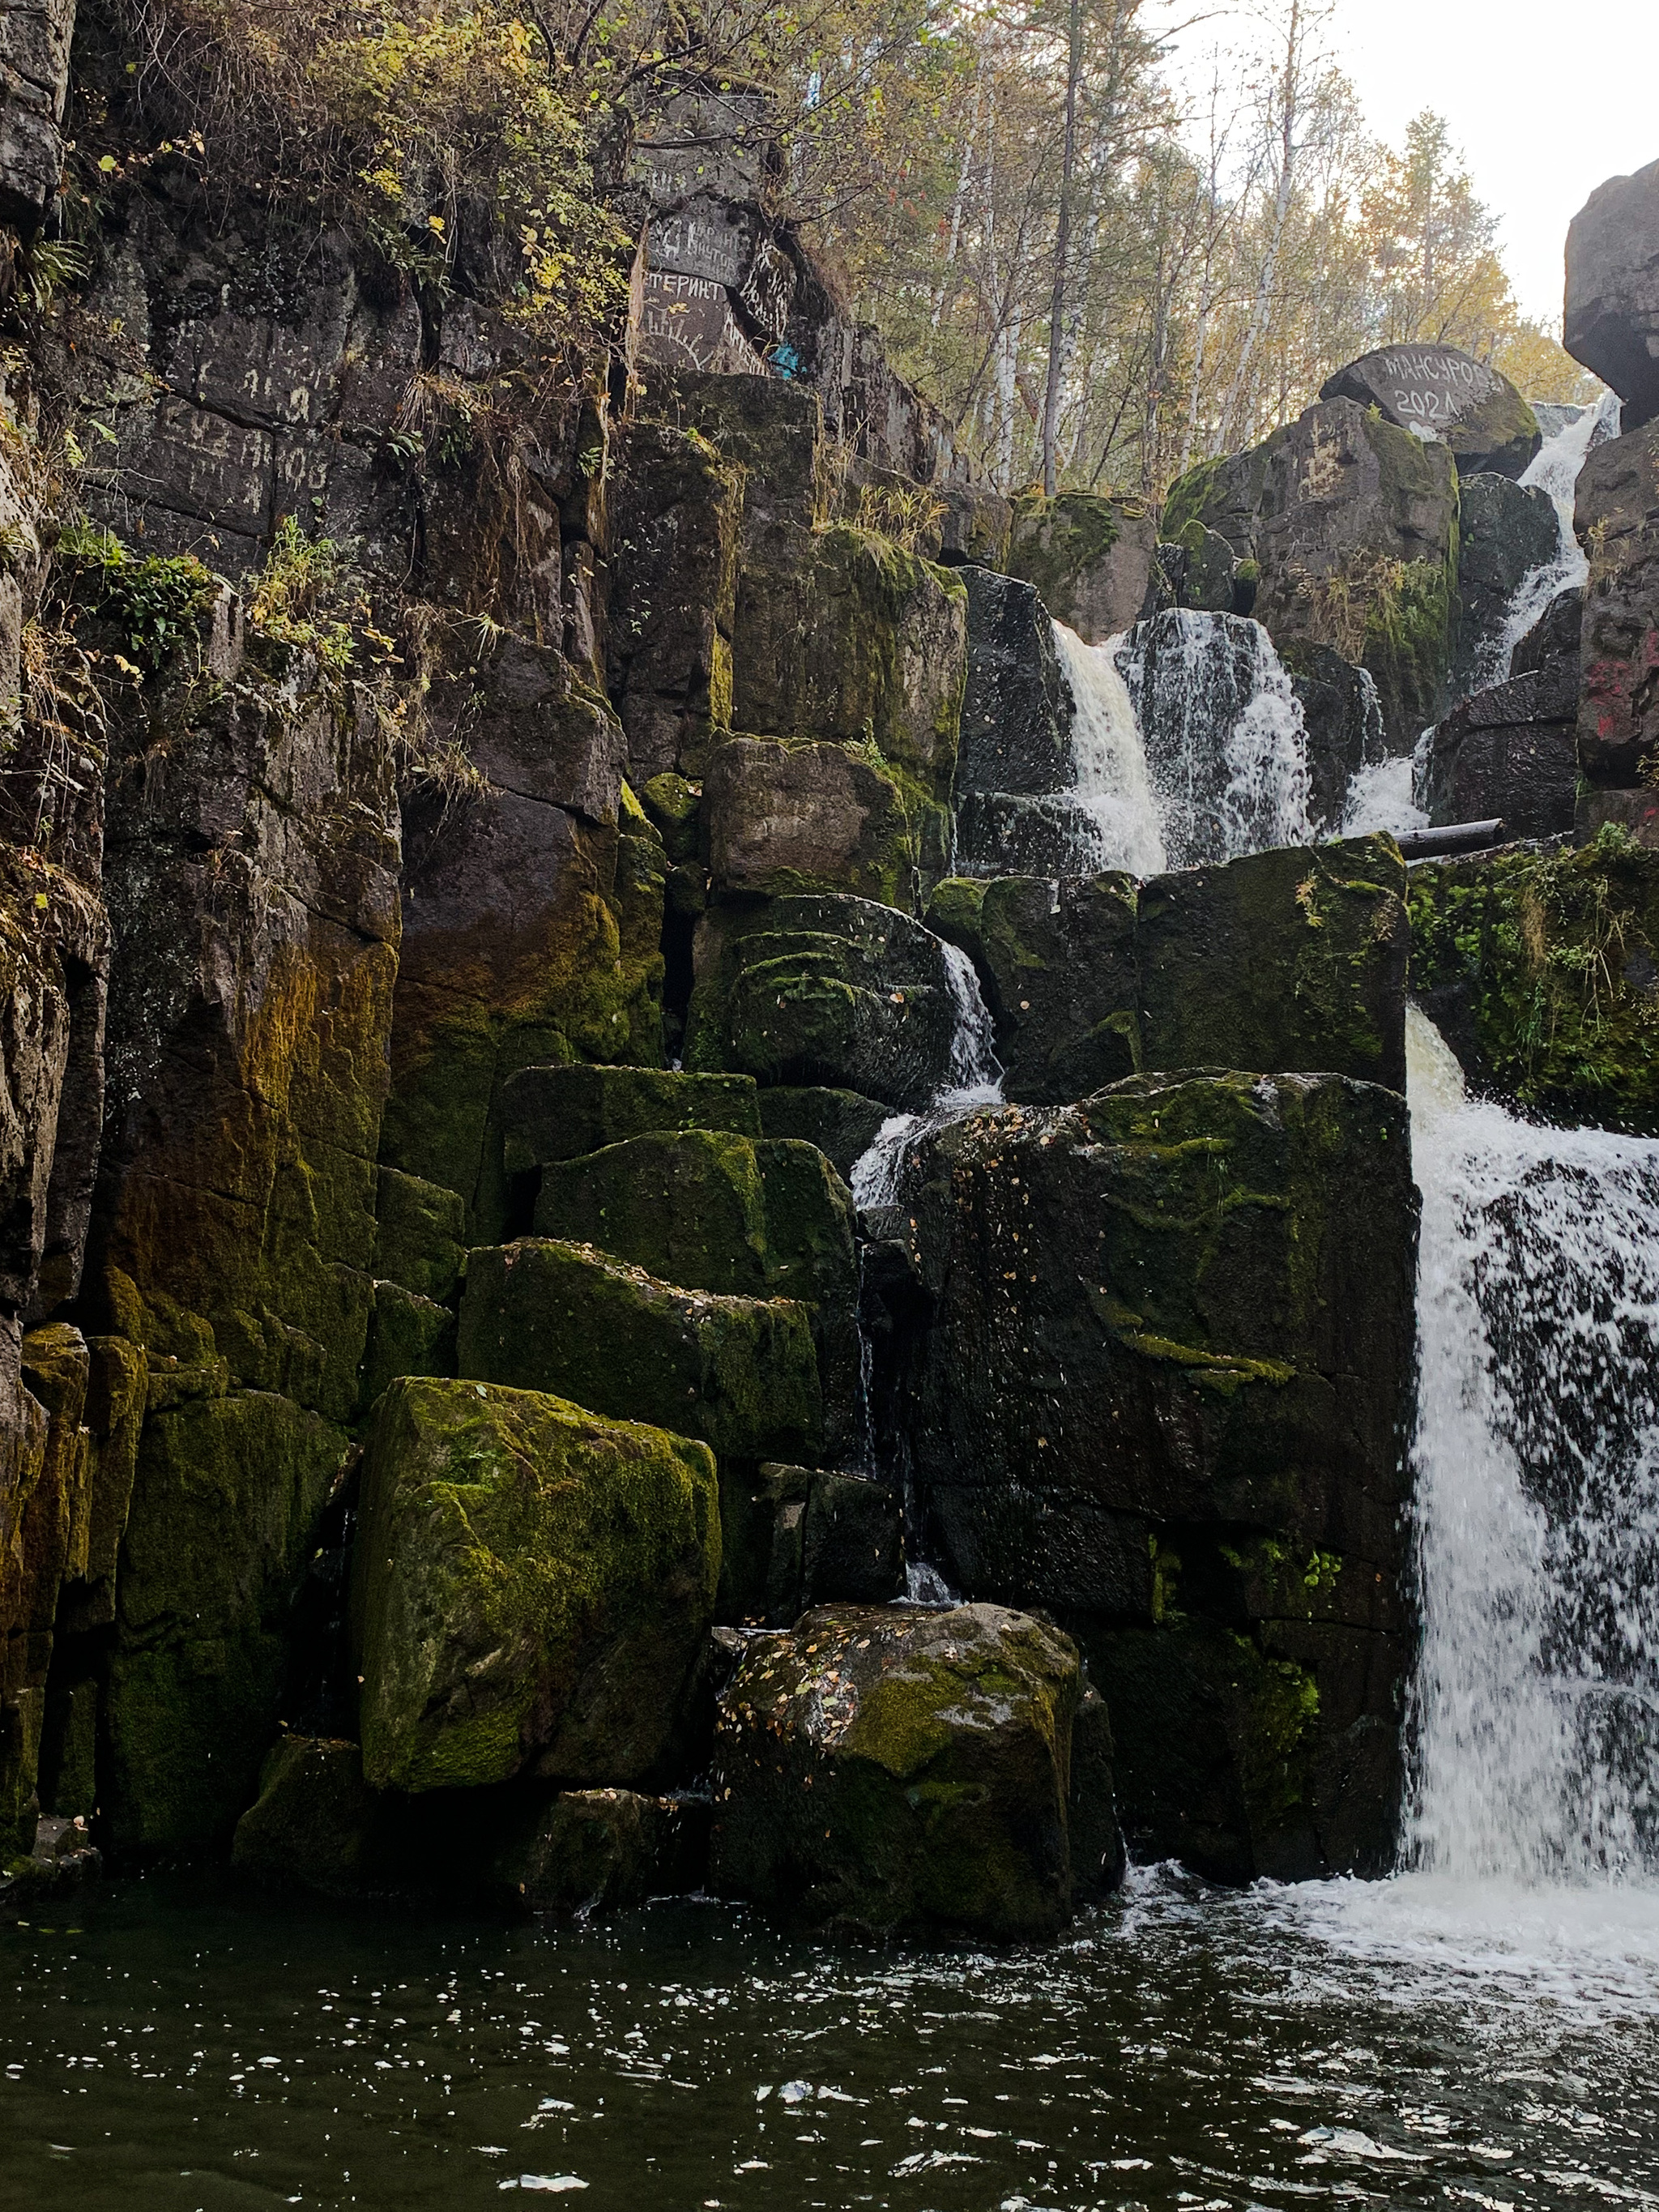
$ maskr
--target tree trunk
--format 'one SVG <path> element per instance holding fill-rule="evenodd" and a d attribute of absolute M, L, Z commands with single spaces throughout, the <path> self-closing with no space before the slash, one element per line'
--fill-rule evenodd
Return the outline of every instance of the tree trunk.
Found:
<path fill-rule="evenodd" d="M 1041 438 L 1044 492 L 1052 498 L 1057 488 L 1057 430 L 1065 351 L 1065 328 L 1073 185 L 1075 158 L 1077 93 L 1081 75 L 1083 53 L 1081 0 L 1070 0 L 1068 52 L 1060 192 L 1055 236 L 1054 280 L 1050 309 L 1048 373 L 1042 419 Z"/>

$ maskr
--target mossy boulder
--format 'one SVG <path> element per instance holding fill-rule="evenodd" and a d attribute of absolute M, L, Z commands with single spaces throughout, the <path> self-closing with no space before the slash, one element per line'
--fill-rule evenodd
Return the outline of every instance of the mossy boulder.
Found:
<path fill-rule="evenodd" d="M 458 1366 L 462 1376 L 570 1397 L 613 1419 L 647 1420 L 738 1458 L 817 1459 L 822 1450 L 824 1413 L 810 1311 L 799 1301 L 725 1296 L 678 1289 L 586 1245 L 531 1238 L 472 1252 L 461 1307 Z"/>
<path fill-rule="evenodd" d="M 1247 453 L 1200 465 L 1170 488 L 1162 520 L 1165 537 L 1180 539 L 1194 522 L 1226 539 L 1238 562 L 1257 570 L 1253 611 L 1281 651 L 1299 642 L 1325 645 L 1369 672 L 1376 683 L 1390 750 L 1406 752 L 1443 708 L 1452 650 L 1459 542 L 1457 466 L 1445 444 L 1429 443 L 1350 398 L 1334 398 L 1311 408 Z"/>
<path fill-rule="evenodd" d="M 698 928 L 686 1046 L 688 1065 L 699 1069 L 736 1068 L 764 1083 L 829 1085 L 852 1090 L 893 1106 L 920 1105 L 933 1097 L 948 1077 L 957 1011 L 944 947 L 921 923 L 870 901 L 825 896 L 783 897 L 762 907 L 713 907 Z"/>
<path fill-rule="evenodd" d="M 708 1129 L 753 1137 L 762 1134 L 755 1083 L 751 1076 L 680 1073 L 653 1068 L 553 1066 L 521 1068 L 502 1085 L 501 1110 L 507 1165 L 513 1172 L 576 1158 L 653 1131 Z"/>
<path fill-rule="evenodd" d="M 1571 1126 L 1586 1122 L 1643 1134 L 1659 1133 L 1659 854 L 1609 823 L 1578 850 L 1510 850 L 1470 859 L 1427 862 L 1413 870 L 1410 888 L 1412 992 L 1456 1053 L 1473 1086 L 1510 1098 L 1531 1113 Z"/>
<path fill-rule="evenodd" d="M 713 1459 L 704 1446 L 640 1424 L 611 1422 L 552 1395 L 470 1382 L 404 1380 L 381 1399 L 368 1441 L 351 1599 L 361 1674 L 363 1770 L 370 1786 L 420 1791 L 497 1783 L 526 1769 L 569 1783 L 633 1782 L 671 1764 L 687 1687 L 712 1619 L 720 1564 L 718 1492 Z"/>
<path fill-rule="evenodd" d="M 1376 408 L 1389 423 L 1429 434 L 1453 453 L 1461 473 L 1490 473 L 1512 479 L 1520 477 L 1539 450 L 1542 435 L 1532 409 L 1514 385 L 1498 371 L 1449 344 L 1414 343 L 1382 348 L 1336 371 L 1320 389 L 1320 400 L 1348 399 L 1368 410 Z"/>
<path fill-rule="evenodd" d="M 387 1850 L 382 1802 L 364 1782 L 360 1747 L 355 1741 L 283 1735 L 264 1762 L 258 1796 L 236 1823 L 230 1857 L 236 1872 L 262 1885 L 347 1898 L 397 1887 L 395 1860 Z"/>
<path fill-rule="evenodd" d="M 812 1144 L 826 1155 L 844 1181 L 849 1182 L 856 1162 L 868 1149 L 890 1111 L 886 1105 L 854 1091 L 817 1085 L 772 1087 L 758 1093 L 762 1125 L 768 1138 L 792 1139 Z"/>
<path fill-rule="evenodd" d="M 1127 629 L 1140 613 L 1158 532 L 1153 513 L 1144 501 L 1121 496 L 1066 491 L 1051 499 L 1035 490 L 1022 494 L 1013 501 L 1013 524 L 1006 566 L 1010 574 L 1033 586 L 1048 612 L 1091 644 L 1100 644 Z"/>
<path fill-rule="evenodd" d="M 916 779 L 934 799 L 947 799 L 957 750 L 966 664 L 966 592 L 961 580 L 871 532 L 839 525 L 821 529 L 785 528 L 762 558 L 745 559 L 739 579 L 733 641 L 732 727 L 760 735 L 855 744 L 871 739 L 886 759 Z"/>
<path fill-rule="evenodd" d="M 963 573 L 968 598 L 968 670 L 954 791 L 957 805 L 970 793 L 1048 793 L 1066 788 L 1073 781 L 1071 743 L 1072 695 L 1056 652 L 1050 614 L 1031 584 L 971 567 Z"/>
<path fill-rule="evenodd" d="M 720 1893 L 749 1898 L 793 1920 L 869 1933 L 944 1929 L 1006 1941 L 1050 1936 L 1071 1915 L 1073 1884 L 1067 1823 L 1072 1730 L 1080 1692 L 1079 1657 L 1068 1638 L 1033 1620 L 990 1605 L 933 1613 L 835 1607 L 809 1612 L 791 1632 L 750 1638 L 720 1705 L 711 1775 L 715 1804 L 709 1882 Z"/>
<path fill-rule="evenodd" d="M 391 1281 L 376 1283 L 374 1309 L 362 1370 L 362 1406 L 368 1409 L 392 1382 L 403 1376 L 449 1376 L 455 1372 L 457 1319 L 454 1310 Z"/>
<path fill-rule="evenodd" d="M 101 1766 L 104 1834 L 114 1848 L 152 1852 L 224 1840 L 253 1797 L 289 1674 L 290 1627 L 321 1516 L 349 1445 L 344 1431 L 278 1395 L 247 1392 L 222 1395 L 190 1398 L 148 1417 L 140 1443 L 130 1518 L 121 1552 L 117 1635 L 103 1708 L 108 1761 Z"/>
<path fill-rule="evenodd" d="M 1401 1688 L 1407 1657 L 1404 1450 L 1413 1366 L 1416 1223 L 1404 1100 L 1392 1091 L 1333 1076 L 1171 1074 L 1136 1077 L 1068 1109 L 984 1114 L 933 1139 L 910 1199 L 916 1258 L 933 1298 L 933 1319 L 909 1379 L 904 1425 L 927 1553 L 969 1596 L 1053 1611 L 1083 1642 L 1117 1732 L 1119 1792 L 1158 1848 L 1185 1856 L 1218 1770 L 1231 1772 L 1239 1756 L 1232 1705 L 1192 1705 L 1206 1728 L 1171 1754 L 1145 1686 L 1172 1678 L 1181 1650 L 1158 1641 L 1183 1620 L 1243 1641 L 1229 1662 L 1276 1698 L 1283 1662 L 1302 1670 L 1317 1697 L 1294 1754 L 1313 1779 L 1269 1821 L 1253 1814 L 1227 1847 L 1193 1844 L 1190 1863 L 1230 1880 L 1266 1871 L 1374 1869 L 1386 1862 L 1396 1828 Z"/>
<path fill-rule="evenodd" d="M 1405 865 L 1391 838 L 1379 835 L 1304 848 L 1283 848 L 1153 879 L 1140 887 L 1136 938 L 1139 976 L 1139 1038 L 1144 1067 L 1328 1071 L 1404 1090 L 1404 996 L 1408 945 Z"/>
<path fill-rule="evenodd" d="M 783 895 L 797 891 L 851 891 L 889 905 L 911 906 L 932 804 L 921 787 L 892 769 L 872 744 L 854 750 L 836 744 L 736 736 L 712 750 L 705 774 L 701 815 L 706 866 L 719 890 Z"/>

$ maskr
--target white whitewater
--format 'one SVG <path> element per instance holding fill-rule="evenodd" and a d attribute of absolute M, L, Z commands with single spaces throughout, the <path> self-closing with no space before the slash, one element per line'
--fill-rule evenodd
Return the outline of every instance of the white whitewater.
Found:
<path fill-rule="evenodd" d="M 1080 872 L 1122 869 L 1143 878 L 1161 873 L 1166 866 L 1164 842 L 1143 743 L 1130 696 L 1116 662 L 1121 638 L 1092 647 L 1066 625 L 1052 623 L 1056 651 L 1073 696 L 1072 743 L 1073 784 L 1068 794 L 1087 822 L 1087 850 L 1078 854 Z"/>
<path fill-rule="evenodd" d="M 1344 836 L 1386 832 L 1397 836 L 1428 830 L 1431 825 L 1429 812 L 1418 803 L 1418 795 L 1426 772 L 1434 732 L 1432 726 L 1422 732 L 1413 754 L 1390 758 L 1358 770 L 1350 780 L 1340 832 Z"/>
<path fill-rule="evenodd" d="M 1617 395 L 1609 389 L 1595 406 L 1588 408 L 1555 437 L 1546 441 L 1519 481 L 1523 487 L 1546 489 L 1557 510 L 1559 541 L 1556 556 L 1524 576 L 1511 599 L 1484 681 L 1495 684 L 1509 678 L 1514 649 L 1561 592 L 1583 584 L 1588 574 L 1588 562 L 1575 535 L 1573 522 L 1577 480 L 1591 449 L 1620 433 L 1620 405 Z"/>
<path fill-rule="evenodd" d="M 1425 1199 L 1419 1284 L 1419 1553 L 1425 1640 L 1415 1688 L 1418 1763 L 1408 1840 L 1423 1869 L 1462 1878 L 1607 1881 L 1659 1871 L 1659 1142 L 1589 1130 L 1547 1130 L 1464 1097 L 1457 1063 L 1430 1024 L 1413 1014 L 1413 1167 Z"/>
<path fill-rule="evenodd" d="M 1407 1871 L 1384 1883 L 1328 1882 L 1262 1893 L 1264 1910 L 1346 1953 L 1391 1966 L 1401 2004 L 1450 1994 L 1467 2002 L 1549 2004 L 1561 2013 L 1659 2014 L 1659 1143 L 1593 1129 L 1548 1130 L 1467 1097 L 1460 1066 L 1436 1029 L 1414 1008 L 1407 1013 L 1413 1164 L 1424 1202 L 1419 1269 L 1416 1532 L 1423 1641 L 1413 1693 L 1413 1765 L 1403 1838 Z"/>
<path fill-rule="evenodd" d="M 904 1168 L 919 1141 L 981 1107 L 1001 1103 L 1003 1073 L 994 1054 L 993 1024 L 972 963 L 961 949 L 945 943 L 942 947 L 956 1017 L 949 1062 L 944 1083 L 927 1108 L 916 1112 L 892 1114 L 883 1122 L 871 1145 L 854 1164 L 851 1181 L 852 1196 L 860 1211 L 897 1204 Z"/>
<path fill-rule="evenodd" d="M 1180 868 L 1311 842 L 1307 734 L 1301 706 L 1265 628 L 1247 617 L 1172 609 L 1137 627 L 1128 640 L 1125 684 L 1139 728 L 1167 866 Z"/>

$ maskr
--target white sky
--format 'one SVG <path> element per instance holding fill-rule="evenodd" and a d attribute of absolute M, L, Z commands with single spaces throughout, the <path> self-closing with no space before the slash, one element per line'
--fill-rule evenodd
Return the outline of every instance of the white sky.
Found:
<path fill-rule="evenodd" d="M 1339 62 L 1354 82 L 1372 133 L 1396 145 L 1410 117 L 1429 106 L 1445 117 L 1479 195 L 1501 220 L 1500 249 L 1522 311 L 1559 329 L 1563 289 L 1563 254 L 1568 223 L 1598 183 L 1659 160 L 1659 0 L 1340 0 L 1329 34 Z M 1242 8 L 1198 35 L 1230 43 L 1249 27 Z"/>

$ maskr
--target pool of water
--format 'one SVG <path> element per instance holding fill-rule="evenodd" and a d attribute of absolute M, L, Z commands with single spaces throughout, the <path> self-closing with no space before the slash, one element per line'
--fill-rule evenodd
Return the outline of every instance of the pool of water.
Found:
<path fill-rule="evenodd" d="M 871 2206 L 925 2212 L 1082 2212 L 1082 2207 L 1526 2206 L 1659 2205 L 1659 1896 L 1650 1892 L 1461 1893 L 1419 1880 L 1221 1893 L 1155 1869 L 1050 1948 L 1010 1953 L 858 1950 L 781 1937 L 752 1916 L 716 1903 L 667 1902 L 600 1926 L 500 1926 L 263 1899 L 198 1876 L 119 1881 L 0 1929 L 0 2206 L 38 2212 L 208 2212 L 286 2204 L 448 2211 L 562 2193 L 595 2212 L 777 2212 Z"/>

